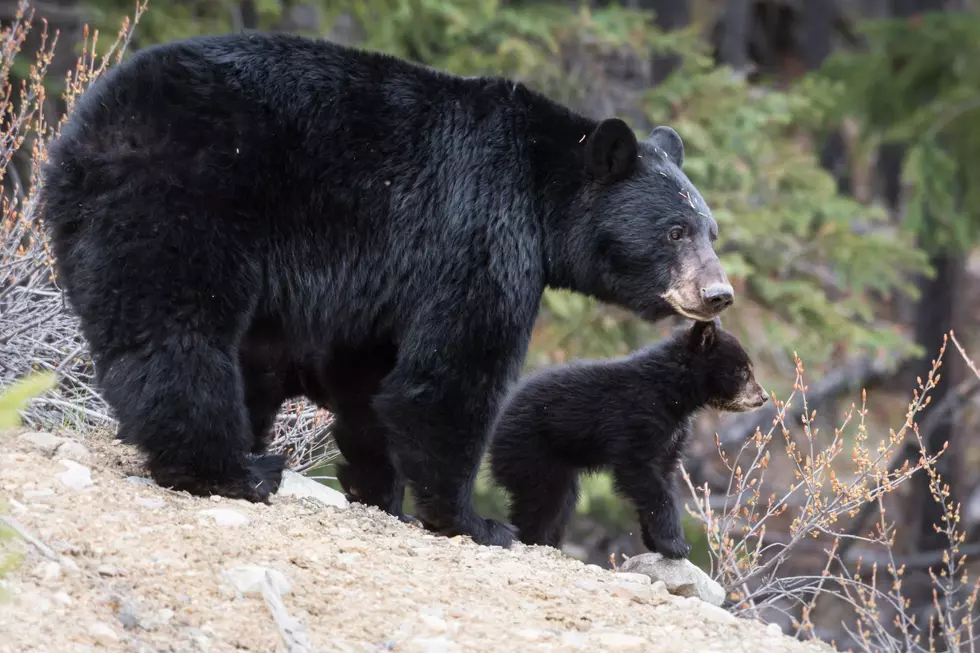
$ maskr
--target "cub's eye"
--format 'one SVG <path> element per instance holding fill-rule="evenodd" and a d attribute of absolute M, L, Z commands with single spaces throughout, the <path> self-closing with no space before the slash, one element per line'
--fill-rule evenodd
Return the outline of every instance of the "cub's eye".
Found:
<path fill-rule="evenodd" d="M 668 232 L 668 236 L 671 241 L 677 241 L 681 239 L 684 235 L 684 231 L 682 227 L 674 227 Z"/>
<path fill-rule="evenodd" d="M 748 369 L 744 368 L 743 368 L 740 373 L 740 377 L 743 382 L 747 382 L 749 378 L 749 373 Z"/>

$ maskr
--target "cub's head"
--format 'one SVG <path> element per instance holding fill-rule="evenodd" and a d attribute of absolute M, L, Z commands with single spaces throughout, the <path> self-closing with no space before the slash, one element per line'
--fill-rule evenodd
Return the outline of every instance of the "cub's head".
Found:
<path fill-rule="evenodd" d="M 696 322 L 679 335 L 688 351 L 691 372 L 699 375 L 702 380 L 702 389 L 710 406 L 718 410 L 730 412 L 749 412 L 762 406 L 768 399 L 766 392 L 755 379 L 752 361 L 735 336 L 721 328 L 720 321 L 716 320 Z"/>
<path fill-rule="evenodd" d="M 672 311 L 694 320 L 707 320 L 720 314 L 734 302 L 734 292 L 713 248 L 719 228 L 703 198 L 682 170 L 685 146 L 677 133 L 669 126 L 656 127 L 645 141 L 638 141 L 633 131 L 619 118 L 603 120 L 584 141 L 586 180 L 578 203 L 589 228 L 577 235 L 582 262 L 590 269 L 577 276 L 589 278 L 584 291 L 648 317 L 662 317 Z"/>

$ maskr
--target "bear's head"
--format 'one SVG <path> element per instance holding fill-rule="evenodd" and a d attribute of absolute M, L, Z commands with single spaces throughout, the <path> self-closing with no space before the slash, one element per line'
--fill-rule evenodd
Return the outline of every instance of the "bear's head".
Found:
<path fill-rule="evenodd" d="M 687 371 L 701 382 L 701 394 L 709 405 L 718 410 L 730 412 L 748 412 L 759 408 L 769 400 L 766 392 L 754 377 L 754 366 L 749 356 L 735 336 L 721 327 L 719 319 L 708 321 L 698 321 L 677 336 L 686 349 L 688 356 Z"/>
<path fill-rule="evenodd" d="M 586 229 L 565 236 L 576 239 L 574 251 L 577 285 L 598 299 L 619 305 L 652 320 L 674 313 L 696 320 L 708 320 L 720 314 L 734 302 L 734 291 L 713 247 L 719 227 L 701 195 L 682 170 L 685 148 L 679 135 L 669 126 L 656 127 L 646 141 L 638 141 L 633 131 L 620 118 L 603 119 L 585 141 L 585 182 L 576 203 L 580 218 L 574 221 Z"/>

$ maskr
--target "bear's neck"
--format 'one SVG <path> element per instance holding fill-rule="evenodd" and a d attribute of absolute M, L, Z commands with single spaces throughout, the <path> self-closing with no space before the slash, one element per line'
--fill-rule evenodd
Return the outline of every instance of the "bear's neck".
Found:
<path fill-rule="evenodd" d="M 522 117 L 522 142 L 528 146 L 523 155 L 531 174 L 530 189 L 535 216 L 542 228 L 544 266 L 547 286 L 581 291 L 582 271 L 576 271 L 576 259 L 569 244 L 578 241 L 576 232 L 582 232 L 580 237 L 586 239 L 593 238 L 594 234 L 588 233 L 590 225 L 574 218 L 584 213 L 583 208 L 576 206 L 583 184 L 587 183 L 585 160 L 585 146 L 588 135 L 594 130 L 598 122 L 583 116 L 544 96 L 519 85 L 513 96 Z"/>
<path fill-rule="evenodd" d="M 638 362 L 643 386 L 655 389 L 657 404 L 666 408 L 669 412 L 671 417 L 680 423 L 692 417 L 709 404 L 706 390 L 704 372 L 696 368 L 696 363 L 687 349 L 686 343 L 668 342 L 633 354 Z"/>

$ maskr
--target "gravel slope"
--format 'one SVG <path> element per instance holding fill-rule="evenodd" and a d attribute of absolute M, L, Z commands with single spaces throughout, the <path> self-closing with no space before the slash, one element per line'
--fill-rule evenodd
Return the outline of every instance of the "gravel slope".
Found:
<path fill-rule="evenodd" d="M 126 478 L 141 473 L 132 449 L 107 439 L 87 440 L 87 451 L 71 441 L 56 451 L 25 441 L 21 432 L 0 433 L 0 494 L 7 504 L 6 512 L 42 545 L 19 542 L 13 547 L 23 553 L 22 564 L 4 580 L 0 611 L 0 652 L 153 651 L 516 651 L 789 652 L 833 651 L 823 644 L 797 642 L 760 623 L 740 620 L 701 601 L 670 596 L 661 587 L 575 561 L 550 548 L 516 546 L 511 550 L 475 546 L 469 539 L 436 537 L 359 504 L 342 510 L 303 499 L 275 497 L 270 507 L 240 501 L 199 499 Z M 289 649 L 262 593 L 239 591 L 228 571 L 246 565 L 258 565 L 279 571 L 289 587 L 281 596 L 280 622 L 299 622 Z M 79 490 L 65 485 L 59 476 L 70 468 L 62 460 L 73 459 L 91 469 L 92 486 Z"/>

